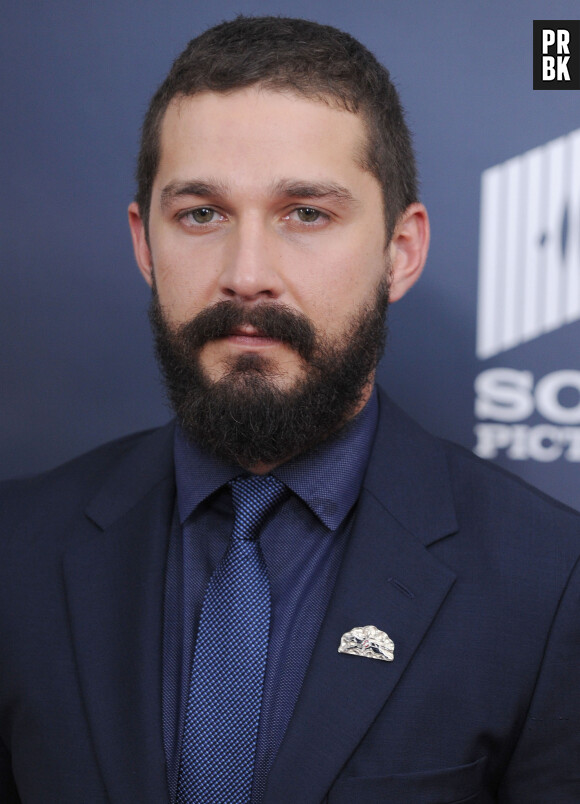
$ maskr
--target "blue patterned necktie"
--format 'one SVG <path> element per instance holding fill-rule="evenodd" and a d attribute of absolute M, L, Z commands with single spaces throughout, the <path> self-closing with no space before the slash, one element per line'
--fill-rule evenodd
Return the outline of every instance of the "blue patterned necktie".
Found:
<path fill-rule="evenodd" d="M 176 803 L 181 804 L 247 804 L 250 800 L 258 729 L 268 646 L 270 613 L 270 592 L 265 563 L 257 539 L 259 528 L 266 515 L 284 495 L 285 486 L 271 475 L 238 478 L 230 482 L 235 514 L 233 532 L 227 552 L 212 575 L 205 594 L 196 642 L 182 745 Z"/>

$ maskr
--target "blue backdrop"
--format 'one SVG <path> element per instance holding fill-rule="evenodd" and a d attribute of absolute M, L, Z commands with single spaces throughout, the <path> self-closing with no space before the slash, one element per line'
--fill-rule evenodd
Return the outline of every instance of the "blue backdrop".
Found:
<path fill-rule="evenodd" d="M 45 3 L 22 0 L 4 6 L 1 30 L 2 180 L 1 214 L 2 284 L 0 319 L 2 393 L 0 415 L 3 477 L 42 470 L 114 436 L 161 423 L 169 417 L 152 355 L 146 314 L 148 292 L 134 265 L 126 221 L 141 119 L 151 94 L 187 41 L 210 25 L 239 13 L 279 13 L 310 18 L 346 29 L 360 39 L 387 65 L 400 89 L 415 138 L 422 178 L 422 197 L 431 214 L 433 242 L 427 269 L 419 285 L 391 310 L 389 344 L 379 375 L 393 397 L 429 429 L 491 457 L 568 503 L 580 507 L 580 377 L 577 350 L 580 323 L 570 314 L 489 352 L 476 354 L 477 313 L 488 271 L 479 287 L 481 177 L 490 169 L 580 128 L 580 92 L 532 90 L 532 19 L 574 19 L 578 0 L 471 0 L 415 0 L 284 2 L 169 0 L 102 0 L 98 5 L 62 0 Z M 526 158 L 496 171 L 498 195 L 491 197 L 483 224 L 496 233 L 496 250 L 487 260 L 500 286 L 490 308 L 516 309 L 529 284 L 527 263 L 553 245 L 573 287 L 579 272 L 580 207 L 574 188 L 580 186 L 580 167 L 575 140 L 569 138 L 557 170 L 578 179 L 552 189 L 554 214 L 538 211 L 538 232 L 529 228 L 530 172 L 517 173 Z M 527 249 L 509 234 L 521 227 L 529 233 Z M 550 162 L 546 155 L 542 175 L 550 182 Z M 538 286 L 540 299 L 549 285 Z"/>

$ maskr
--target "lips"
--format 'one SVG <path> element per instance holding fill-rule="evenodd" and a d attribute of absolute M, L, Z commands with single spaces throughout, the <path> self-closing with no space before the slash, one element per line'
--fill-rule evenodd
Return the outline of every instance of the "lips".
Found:
<path fill-rule="evenodd" d="M 239 345 L 248 346 L 255 346 L 270 345 L 278 342 L 278 339 L 274 338 L 261 329 L 251 325 L 247 324 L 233 327 L 230 331 L 227 337 Z"/>
<path fill-rule="evenodd" d="M 262 338 L 270 337 L 266 333 L 254 326 L 247 324 L 233 327 L 229 334 L 232 336 L 257 337 Z"/>
<path fill-rule="evenodd" d="M 310 360 L 315 342 L 315 331 L 306 316 L 279 302 L 273 303 L 264 302 L 254 306 L 246 306 L 231 300 L 223 300 L 207 307 L 179 328 L 179 335 L 188 351 L 198 351 L 211 341 L 226 339 L 232 344 L 244 347 L 258 347 L 277 344 L 284 344 L 298 352 L 303 359 Z"/>

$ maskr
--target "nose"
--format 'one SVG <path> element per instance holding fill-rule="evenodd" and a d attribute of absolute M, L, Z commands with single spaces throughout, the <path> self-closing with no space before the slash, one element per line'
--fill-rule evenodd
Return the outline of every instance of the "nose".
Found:
<path fill-rule="evenodd" d="M 276 250 L 274 233 L 269 230 L 267 225 L 257 219 L 252 220 L 240 220 L 230 236 L 220 279 L 221 293 L 227 298 L 236 298 L 246 301 L 278 298 L 283 290 L 283 284 L 279 269 L 279 257 Z"/>

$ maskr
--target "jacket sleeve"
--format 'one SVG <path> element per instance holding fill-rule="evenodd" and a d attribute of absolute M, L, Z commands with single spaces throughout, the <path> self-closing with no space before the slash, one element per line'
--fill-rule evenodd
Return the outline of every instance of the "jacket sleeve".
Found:
<path fill-rule="evenodd" d="M 578 561 L 568 580 L 553 621 L 533 696 L 522 731 L 499 791 L 498 800 L 504 804 L 577 804 L 580 800 L 580 561 Z"/>
<path fill-rule="evenodd" d="M 20 804 L 20 801 L 13 777 L 11 768 L 10 755 L 2 742 L 0 742 L 0 801 L 3 804 Z"/>

